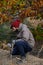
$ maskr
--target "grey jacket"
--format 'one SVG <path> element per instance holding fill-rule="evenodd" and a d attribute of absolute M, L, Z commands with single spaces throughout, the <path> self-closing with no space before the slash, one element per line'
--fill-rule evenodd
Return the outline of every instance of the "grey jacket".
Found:
<path fill-rule="evenodd" d="M 21 23 L 19 27 L 19 31 L 20 31 L 18 35 L 16 36 L 19 37 L 23 40 L 27 41 L 29 44 L 31 48 L 33 48 L 35 44 L 35 42 L 33 36 L 31 32 L 26 25 Z"/>

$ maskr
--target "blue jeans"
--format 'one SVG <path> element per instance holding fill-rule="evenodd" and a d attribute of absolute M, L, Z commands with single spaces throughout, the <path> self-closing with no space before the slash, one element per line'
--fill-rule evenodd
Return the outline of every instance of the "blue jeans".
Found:
<path fill-rule="evenodd" d="M 26 53 L 32 51 L 32 49 L 26 41 L 19 41 L 15 43 L 12 53 L 12 55 L 18 55 L 25 56 Z"/>

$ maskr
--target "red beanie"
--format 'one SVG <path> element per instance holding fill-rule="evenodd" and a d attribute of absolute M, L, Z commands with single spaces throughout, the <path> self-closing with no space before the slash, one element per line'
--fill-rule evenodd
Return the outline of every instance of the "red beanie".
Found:
<path fill-rule="evenodd" d="M 13 27 L 18 28 L 20 23 L 20 20 L 15 20 L 15 21 L 11 23 L 11 29 Z"/>

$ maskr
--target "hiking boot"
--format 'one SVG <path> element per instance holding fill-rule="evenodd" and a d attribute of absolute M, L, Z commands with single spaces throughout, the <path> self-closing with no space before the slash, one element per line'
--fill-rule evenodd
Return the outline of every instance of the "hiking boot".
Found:
<path fill-rule="evenodd" d="M 27 64 L 27 60 L 26 57 L 22 57 L 22 60 L 23 64 Z"/>
<path fill-rule="evenodd" d="M 18 64 L 22 63 L 22 59 L 17 57 L 16 58 L 16 63 Z"/>

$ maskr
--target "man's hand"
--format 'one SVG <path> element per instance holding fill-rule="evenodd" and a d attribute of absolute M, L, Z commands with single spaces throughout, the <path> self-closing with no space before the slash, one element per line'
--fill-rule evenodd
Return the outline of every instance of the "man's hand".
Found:
<path fill-rule="evenodd" d="M 6 45 L 9 47 L 11 47 L 11 44 L 9 43 Z"/>
<path fill-rule="evenodd" d="M 12 44 L 15 44 L 15 40 L 12 40 Z"/>

